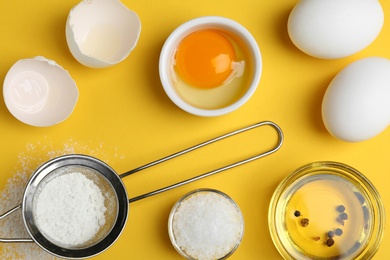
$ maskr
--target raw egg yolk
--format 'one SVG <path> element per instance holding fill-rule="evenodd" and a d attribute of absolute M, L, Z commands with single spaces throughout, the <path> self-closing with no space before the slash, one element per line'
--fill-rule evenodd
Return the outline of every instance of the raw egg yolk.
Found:
<path fill-rule="evenodd" d="M 234 47 L 230 40 L 222 33 L 216 30 L 208 29 L 206 30 L 200 30 L 193 33 L 184 38 L 177 48 L 176 57 L 176 67 L 179 74 L 187 83 L 196 87 L 207 89 L 216 87 L 222 85 L 232 72 L 232 64 L 236 59 L 236 55 Z"/>

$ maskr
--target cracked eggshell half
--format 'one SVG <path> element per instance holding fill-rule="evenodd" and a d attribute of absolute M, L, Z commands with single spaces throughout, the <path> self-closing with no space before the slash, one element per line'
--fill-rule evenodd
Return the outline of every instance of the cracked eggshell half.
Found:
<path fill-rule="evenodd" d="M 78 99 L 79 93 L 75 82 L 71 77 L 69 73 L 54 61 L 41 57 L 26 59 L 22 59 L 16 62 L 9 70 L 5 78 L 3 86 L 3 95 L 6 106 L 12 115 L 22 122 L 33 126 L 44 127 L 53 125 L 64 121 L 73 111 Z"/>
<path fill-rule="evenodd" d="M 322 104 L 322 117 L 326 128 L 333 136 L 339 139 L 350 142 L 357 142 L 369 139 L 377 135 L 386 129 L 390 123 L 390 59 L 379 57 L 368 57 L 356 61 L 350 64 L 337 74 L 331 82 L 325 93 Z"/>
<path fill-rule="evenodd" d="M 138 41 L 141 29 L 141 23 L 139 17 L 134 11 L 130 10 L 118 0 L 84 0 L 74 7 L 69 13 L 66 25 L 66 37 L 68 46 L 72 54 L 76 60 L 87 67 L 96 68 L 103 68 L 112 66 L 124 60 L 134 48 Z"/>

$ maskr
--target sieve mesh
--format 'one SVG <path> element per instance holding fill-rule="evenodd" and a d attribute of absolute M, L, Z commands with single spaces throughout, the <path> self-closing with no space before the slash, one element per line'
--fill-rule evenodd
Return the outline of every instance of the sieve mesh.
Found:
<path fill-rule="evenodd" d="M 52 243 L 60 247 L 73 250 L 88 248 L 95 245 L 104 239 L 112 230 L 116 222 L 118 215 L 118 199 L 114 188 L 110 182 L 99 172 L 89 167 L 80 165 L 67 165 L 62 167 L 57 168 L 52 171 L 41 180 L 36 187 L 36 191 L 33 197 L 33 218 L 38 229 L 43 236 Z M 76 244 L 63 243 L 54 235 L 44 231 L 44 225 L 47 223 L 39 223 L 37 213 L 37 205 L 40 200 L 40 196 L 45 189 L 45 186 L 57 178 L 65 175 L 72 176 L 71 173 L 80 173 L 95 184 L 99 189 L 104 198 L 104 205 L 105 209 L 104 216 L 104 224 L 100 226 L 98 230 L 94 235 L 84 242 Z M 72 201 L 71 199 L 63 198 L 66 203 L 64 203 L 65 207 L 78 207 L 81 205 L 66 205 Z M 59 218 L 58 221 L 62 221 Z M 65 229 L 64 232 L 68 232 Z"/>

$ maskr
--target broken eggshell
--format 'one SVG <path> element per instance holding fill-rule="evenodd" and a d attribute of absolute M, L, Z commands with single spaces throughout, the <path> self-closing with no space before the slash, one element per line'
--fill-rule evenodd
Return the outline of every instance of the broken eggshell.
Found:
<path fill-rule="evenodd" d="M 12 115 L 22 122 L 34 126 L 44 127 L 53 125 L 64 121 L 72 112 L 77 102 L 79 94 L 76 84 L 68 72 L 55 62 L 40 56 L 34 58 L 18 60 L 9 70 L 5 78 L 3 86 L 3 95 L 6 106 Z"/>
<path fill-rule="evenodd" d="M 140 19 L 134 11 L 130 10 L 118 0 L 84 0 L 74 7 L 69 13 L 66 25 L 66 37 L 68 46 L 72 54 L 76 60 L 87 67 L 96 68 L 103 68 L 115 65 L 125 59 L 135 47 L 139 38 L 141 27 Z"/>

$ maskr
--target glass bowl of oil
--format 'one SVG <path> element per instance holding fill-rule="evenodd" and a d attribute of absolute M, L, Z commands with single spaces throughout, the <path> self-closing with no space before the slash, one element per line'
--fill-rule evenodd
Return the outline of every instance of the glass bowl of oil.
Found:
<path fill-rule="evenodd" d="M 370 259 L 378 249 L 384 233 L 385 217 L 385 210 L 379 194 L 370 181 L 361 173 L 355 169 L 342 163 L 326 162 L 315 162 L 301 167 L 282 181 L 277 188 L 272 197 L 269 210 L 269 227 L 272 239 L 277 249 L 284 259 Z"/>
<path fill-rule="evenodd" d="M 160 55 L 159 66 L 160 79 L 164 90 L 173 103 L 183 110 L 192 114 L 200 116 L 217 116 L 229 113 L 237 109 L 247 102 L 256 90 L 259 83 L 262 70 L 262 60 L 259 48 L 256 41 L 249 31 L 239 23 L 228 18 L 216 16 L 204 16 L 187 21 L 175 29 L 170 35 L 165 42 Z"/>

